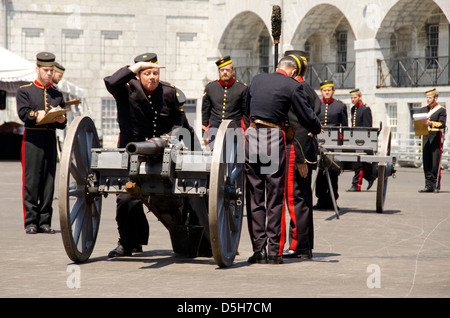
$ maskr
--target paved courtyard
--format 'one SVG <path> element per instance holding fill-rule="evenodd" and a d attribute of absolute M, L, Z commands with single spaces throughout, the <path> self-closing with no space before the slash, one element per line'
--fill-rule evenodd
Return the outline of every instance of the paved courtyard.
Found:
<path fill-rule="evenodd" d="M 147 215 L 150 225 L 150 240 L 143 253 L 124 258 L 108 259 L 106 254 L 116 246 L 118 237 L 115 220 L 115 199 L 111 196 L 104 199 L 99 235 L 91 258 L 84 264 L 73 264 L 66 254 L 62 242 L 59 222 L 57 192 L 54 207 L 53 226 L 58 232 L 54 235 L 25 235 L 23 228 L 23 216 L 21 198 L 21 163 L 17 161 L 1 161 L 0 166 L 1 175 L 0 188 L 0 297 L 87 298 L 95 297 L 170 298 L 285 298 L 289 297 L 336 298 L 385 298 L 389 297 L 410 298 L 448 298 L 450 294 L 450 172 L 443 171 L 442 192 L 420 194 L 416 191 L 424 186 L 423 170 L 412 168 L 398 168 L 396 179 L 390 177 L 384 214 L 375 213 L 376 189 L 357 193 L 344 192 L 351 184 L 352 172 L 344 172 L 339 178 L 341 215 L 337 220 L 334 211 L 314 211 L 315 245 L 312 260 L 287 260 L 281 265 L 268 265 L 250 264 L 245 261 L 252 253 L 245 217 L 239 250 L 233 266 L 223 269 L 218 267 L 212 258 L 179 259 L 173 256 L 168 232 L 151 213 Z"/>

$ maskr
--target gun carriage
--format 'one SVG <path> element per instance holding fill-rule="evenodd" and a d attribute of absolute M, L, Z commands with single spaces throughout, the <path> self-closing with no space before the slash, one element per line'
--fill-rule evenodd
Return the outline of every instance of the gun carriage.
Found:
<path fill-rule="evenodd" d="M 59 188 L 59 208 L 62 236 L 65 249 L 69 258 L 75 262 L 83 262 L 89 258 L 93 250 L 99 228 L 102 206 L 102 199 L 111 194 L 127 193 L 140 200 L 158 219 L 169 231 L 172 245 L 175 255 L 186 257 L 198 257 L 201 250 L 212 255 L 217 265 L 221 267 L 230 266 L 235 258 L 240 238 L 243 214 L 244 177 L 243 170 L 244 160 L 242 131 L 231 121 L 224 121 L 219 128 L 216 136 L 214 150 L 190 150 L 183 141 L 191 138 L 181 133 L 177 137 L 171 136 L 151 139 L 147 141 L 129 143 L 125 149 L 101 149 L 95 125 L 89 117 L 77 117 L 70 126 L 64 144 L 60 165 Z"/>
<path fill-rule="evenodd" d="M 324 133 L 318 134 L 319 149 L 320 147 L 319 167 L 325 170 L 336 216 L 339 218 L 339 213 L 334 196 L 328 170 L 332 169 L 340 173 L 344 171 L 354 171 L 365 168 L 372 171 L 373 176 L 377 177 L 376 200 L 376 213 L 382 213 L 384 209 L 384 205 L 387 191 L 387 185 L 388 177 L 392 176 L 395 177 L 395 166 L 396 158 L 391 155 L 391 134 L 389 126 L 385 128 L 351 127 L 330 127 L 323 127 Z M 380 147 L 377 143 L 380 136 L 381 142 Z M 314 178 L 313 188 L 314 187 L 316 178 Z"/>

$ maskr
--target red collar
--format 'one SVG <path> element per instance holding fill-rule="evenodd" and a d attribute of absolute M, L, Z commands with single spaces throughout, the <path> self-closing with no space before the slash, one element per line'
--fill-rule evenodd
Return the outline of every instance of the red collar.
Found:
<path fill-rule="evenodd" d="M 282 75 L 288 76 L 287 72 L 282 69 L 278 69 L 277 68 L 276 73 L 284 74 Z"/>
<path fill-rule="evenodd" d="M 52 85 L 53 87 L 53 83 L 52 82 L 48 83 L 45 87 L 36 79 L 34 82 L 34 84 L 38 87 L 43 89 L 45 88 L 47 89 L 51 87 Z"/>
<path fill-rule="evenodd" d="M 322 102 L 326 104 L 331 104 L 334 100 L 334 98 L 329 98 L 331 99 L 327 101 L 323 98 L 322 97 Z"/>
<path fill-rule="evenodd" d="M 228 83 L 229 84 L 225 84 L 222 80 L 219 79 L 219 84 L 223 87 L 229 87 L 233 85 L 235 81 L 235 80 L 234 76 Z"/>
<path fill-rule="evenodd" d="M 298 75 L 295 79 L 299 82 L 303 82 L 304 81 L 303 77 L 299 76 Z"/>
<path fill-rule="evenodd" d="M 432 106 L 429 105 L 429 108 L 432 109 L 437 106 L 437 103 L 436 103 Z"/>
<path fill-rule="evenodd" d="M 358 107 L 362 105 L 363 103 L 363 101 L 360 101 L 359 103 L 354 106 L 357 107 Z"/>

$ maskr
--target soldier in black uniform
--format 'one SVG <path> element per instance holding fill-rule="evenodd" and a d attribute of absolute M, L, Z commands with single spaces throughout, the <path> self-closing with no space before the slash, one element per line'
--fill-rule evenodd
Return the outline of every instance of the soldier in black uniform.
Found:
<path fill-rule="evenodd" d="M 347 106 L 341 101 L 334 98 L 335 89 L 333 81 L 325 81 L 321 83 L 320 88 L 322 96 L 321 103 L 321 112 L 319 118 L 321 122 L 322 126 L 348 126 Z M 334 209 L 333 203 L 325 170 L 323 169 L 319 169 L 316 182 L 316 192 L 317 202 L 314 208 L 319 209 Z M 335 200 L 339 199 L 338 186 L 338 179 L 339 173 L 331 169 L 328 170 Z"/>
<path fill-rule="evenodd" d="M 283 257 L 308 259 L 312 257 L 312 251 L 314 243 L 313 212 L 311 181 L 312 171 L 316 168 L 317 164 L 318 146 L 316 137 L 300 124 L 296 115 L 291 108 L 288 114 L 288 121 L 289 125 L 295 128 L 294 142 L 287 144 L 287 160 L 286 185 L 286 202 L 290 217 L 289 230 L 288 236 L 289 242 L 289 248 L 283 252 Z M 303 79 L 307 69 L 307 61 L 305 52 L 295 50 L 285 51 L 285 56 L 291 56 L 295 58 L 299 69 L 299 73 L 296 79 L 304 89 L 306 99 L 309 107 L 313 110 L 316 115 L 320 115 L 320 99 L 313 89 Z"/>
<path fill-rule="evenodd" d="M 52 79 L 53 84 L 56 86 L 62 79 L 65 71 L 65 67 L 64 67 L 60 64 L 57 62 L 55 62 L 54 69 L 54 73 Z"/>
<path fill-rule="evenodd" d="M 250 117 L 251 124 L 245 136 L 246 201 L 250 235 L 254 253 L 249 259 L 249 263 L 268 263 L 277 264 L 282 263 L 282 254 L 284 243 L 284 206 L 286 157 L 285 134 L 281 129 L 287 118 L 288 112 L 292 108 L 297 117 L 300 124 L 315 135 L 321 132 L 320 121 L 308 105 L 303 87 L 294 78 L 299 72 L 295 58 L 288 56 L 282 58 L 279 63 L 276 72 L 271 74 L 263 73 L 255 76 L 249 88 L 247 98 L 247 113 Z"/>
<path fill-rule="evenodd" d="M 350 92 L 351 100 L 353 105 L 351 109 L 351 121 L 352 127 L 372 127 L 372 113 L 370 107 L 361 100 L 362 95 L 359 89 L 355 89 Z M 354 192 L 361 191 L 362 181 L 364 179 L 368 180 L 368 184 L 367 191 L 371 188 L 374 182 L 375 178 L 373 175 L 371 165 L 366 165 L 368 166 L 363 169 L 356 170 L 352 182 L 352 186 L 346 191 Z"/>
<path fill-rule="evenodd" d="M 421 192 L 437 192 L 440 190 L 441 180 L 440 164 L 441 160 L 442 152 L 446 121 L 446 109 L 437 103 L 438 93 L 435 88 L 426 92 L 427 106 L 425 106 L 419 111 L 422 113 L 427 113 L 426 125 L 428 126 L 428 135 L 423 135 L 422 146 L 423 167 L 425 178 L 425 188 L 418 191 Z"/>
<path fill-rule="evenodd" d="M 55 55 L 48 52 L 42 52 L 37 54 L 36 80 L 19 88 L 16 96 L 18 117 L 24 122 L 25 130 L 23 137 L 22 152 L 23 184 L 23 209 L 25 230 L 27 234 L 33 234 L 40 232 L 52 234 L 56 232 L 51 228 L 52 206 L 54 191 L 54 183 L 57 159 L 56 136 L 55 129 L 64 129 L 67 121 L 64 115 L 57 116 L 52 123 L 40 125 L 38 123 L 50 109 L 59 106 L 64 107 L 65 103 L 62 94 L 54 88 L 51 82 L 54 70 Z"/>
<path fill-rule="evenodd" d="M 208 83 L 205 88 L 202 101 L 202 129 L 208 132 L 210 147 L 212 150 L 216 132 L 223 120 L 230 119 L 235 121 L 244 130 L 249 125 L 248 117 L 245 113 L 245 100 L 248 88 L 246 84 L 240 81 L 235 78 L 235 70 L 231 57 L 227 56 L 216 61 L 219 73 L 219 79 Z"/>
<path fill-rule="evenodd" d="M 118 148 L 125 148 L 129 142 L 136 142 L 171 133 L 174 129 L 182 127 L 182 114 L 180 110 L 175 87 L 169 83 L 159 80 L 159 70 L 162 66 L 157 65 L 157 56 L 153 53 L 148 53 L 138 56 L 135 65 L 122 68 L 104 79 L 107 90 L 114 96 L 117 104 L 118 121 L 120 130 Z M 119 194 L 117 198 L 116 220 L 120 237 L 118 246 L 109 253 L 109 257 L 124 256 L 131 256 L 133 249 L 148 244 L 149 228 L 147 219 L 143 209 L 142 201 L 133 198 L 127 194 Z"/>

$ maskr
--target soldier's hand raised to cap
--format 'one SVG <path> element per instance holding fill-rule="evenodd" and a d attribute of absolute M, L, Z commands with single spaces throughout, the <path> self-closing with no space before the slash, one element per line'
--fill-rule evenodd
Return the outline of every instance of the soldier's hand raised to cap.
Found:
<path fill-rule="evenodd" d="M 165 66 L 162 66 L 162 65 L 149 62 L 139 62 L 135 64 L 131 66 L 130 65 L 130 70 L 134 72 L 134 73 L 138 73 L 140 71 L 151 68 L 165 68 Z"/>

